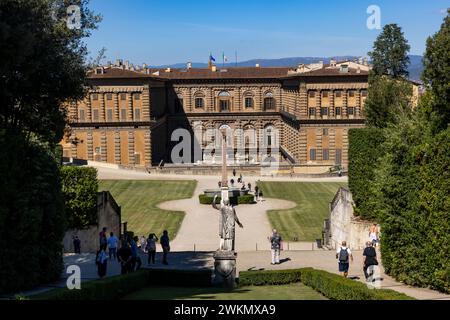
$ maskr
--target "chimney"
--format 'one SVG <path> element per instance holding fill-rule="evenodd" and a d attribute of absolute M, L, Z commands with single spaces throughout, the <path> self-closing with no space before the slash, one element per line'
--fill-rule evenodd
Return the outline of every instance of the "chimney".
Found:
<path fill-rule="evenodd" d="M 189 71 L 192 67 L 192 63 L 191 62 L 187 62 L 187 68 Z"/>
<path fill-rule="evenodd" d="M 363 62 L 363 58 L 361 57 L 359 57 L 359 62 L 358 60 L 359 64 L 361 64 L 362 66 Z"/>
<path fill-rule="evenodd" d="M 169 67 L 167 68 L 166 68 L 165 72 L 170 73 L 171 72 L 171 68 Z"/>
<path fill-rule="evenodd" d="M 143 63 L 142 66 L 143 69 L 145 69 L 149 66 L 145 63 Z"/>
<path fill-rule="evenodd" d="M 255 67 L 258 68 L 260 67 L 260 64 L 258 63 L 256 63 Z"/>
<path fill-rule="evenodd" d="M 125 62 L 125 69 L 127 69 L 127 71 L 130 67 L 130 64 L 128 60 L 126 61 Z"/>
<path fill-rule="evenodd" d="M 336 63 L 337 63 L 335 59 L 331 59 L 330 62 L 330 66 L 332 67 L 336 67 Z"/>
<path fill-rule="evenodd" d="M 363 65 L 364 64 L 366 66 L 368 66 L 368 62 L 367 57 L 364 57 Z"/>
<path fill-rule="evenodd" d="M 218 71 L 217 70 L 217 69 L 216 65 L 212 65 L 211 67 L 211 71 L 214 72 Z"/>
<path fill-rule="evenodd" d="M 116 61 L 115 65 L 119 67 L 123 65 L 123 60 L 121 59 L 116 59 Z"/>

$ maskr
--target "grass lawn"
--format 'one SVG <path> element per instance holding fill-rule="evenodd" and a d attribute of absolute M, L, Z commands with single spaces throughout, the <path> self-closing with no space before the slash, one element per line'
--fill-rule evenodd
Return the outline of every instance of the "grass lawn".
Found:
<path fill-rule="evenodd" d="M 339 187 L 346 187 L 348 183 L 330 182 L 263 182 L 259 181 L 258 185 L 263 192 L 264 197 L 285 199 L 298 203 L 295 208 L 284 210 L 269 210 L 268 217 L 271 224 L 283 237 L 286 241 L 295 241 L 295 237 L 299 241 L 312 241 L 322 237 L 323 222 L 329 215 L 329 203 L 333 198 Z"/>
<path fill-rule="evenodd" d="M 147 235 L 151 232 L 155 233 L 159 237 L 164 229 L 168 230 L 171 239 L 175 238 L 184 216 L 185 212 L 163 210 L 157 207 L 157 204 L 167 201 L 192 197 L 196 186 L 196 181 L 176 181 L 168 180 L 164 181 L 148 180 L 100 180 L 98 186 L 100 191 L 106 190 L 110 192 L 121 207 L 122 213 L 122 222 L 128 222 L 127 229 L 134 232 L 136 236 Z"/>
<path fill-rule="evenodd" d="M 311 288 L 306 286 L 301 283 L 293 283 L 295 284 L 284 285 L 262 286 L 251 286 L 234 289 L 233 291 L 226 291 L 220 288 L 199 288 L 177 287 L 150 287 L 133 293 L 124 297 L 125 300 L 172 300 L 176 299 L 201 300 L 291 300 L 326 300 L 326 298 Z"/>

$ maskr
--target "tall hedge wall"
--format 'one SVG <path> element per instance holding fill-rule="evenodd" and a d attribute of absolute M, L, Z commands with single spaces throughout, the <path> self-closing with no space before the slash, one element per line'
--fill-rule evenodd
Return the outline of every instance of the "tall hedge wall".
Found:
<path fill-rule="evenodd" d="M 41 283 L 48 283 L 58 279 L 62 269 L 62 248 L 61 243 L 65 229 L 65 219 L 58 164 L 49 147 L 28 141 L 22 135 L 5 135 L 0 131 L 0 195 L 0 293 L 9 292 L 30 288 Z"/>
<path fill-rule="evenodd" d="M 356 207 L 354 211 L 355 215 L 368 219 L 377 219 L 376 206 L 377 204 L 371 186 L 375 177 L 375 169 L 379 159 L 383 154 L 383 148 L 381 147 L 384 141 L 383 130 L 376 128 L 362 128 L 358 129 L 353 129 L 349 130 L 349 164 L 348 168 L 349 182 L 349 188 L 352 194 Z"/>

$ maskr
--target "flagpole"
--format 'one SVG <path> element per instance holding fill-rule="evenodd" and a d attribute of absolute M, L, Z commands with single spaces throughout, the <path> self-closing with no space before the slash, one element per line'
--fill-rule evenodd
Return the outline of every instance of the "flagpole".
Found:
<path fill-rule="evenodd" d="M 235 67 L 237 67 L 237 49 L 235 52 Z"/>

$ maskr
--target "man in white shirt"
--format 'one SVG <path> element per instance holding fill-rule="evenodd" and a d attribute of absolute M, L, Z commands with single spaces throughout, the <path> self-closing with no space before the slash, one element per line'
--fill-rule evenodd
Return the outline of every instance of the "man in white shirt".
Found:
<path fill-rule="evenodd" d="M 349 276 L 348 275 L 349 265 L 349 261 L 350 259 L 353 263 L 353 257 L 351 251 L 346 245 L 346 241 L 343 241 L 341 246 L 337 248 L 336 253 L 336 257 L 339 261 L 339 272 L 345 277 Z"/>
<path fill-rule="evenodd" d="M 109 259 L 111 260 L 113 256 L 116 261 L 117 259 L 117 252 L 118 238 L 112 233 L 114 232 L 110 232 L 110 236 L 107 241 L 108 246 L 109 250 Z"/>

